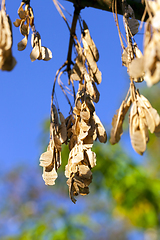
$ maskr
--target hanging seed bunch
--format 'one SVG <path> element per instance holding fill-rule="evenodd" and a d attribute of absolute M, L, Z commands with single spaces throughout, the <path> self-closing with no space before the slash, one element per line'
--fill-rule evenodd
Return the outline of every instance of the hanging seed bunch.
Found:
<path fill-rule="evenodd" d="M 122 4 L 124 15 L 124 22 L 126 34 L 127 46 L 124 50 L 122 56 L 122 61 L 123 65 L 127 67 L 127 70 L 130 76 L 130 88 L 126 98 L 122 103 L 116 114 L 114 116 L 112 122 L 112 127 L 111 131 L 110 140 L 111 144 L 115 144 L 119 142 L 123 131 L 122 125 L 126 115 L 130 107 L 129 122 L 129 129 L 132 147 L 138 154 L 142 155 L 146 149 L 146 145 L 149 140 L 148 129 L 151 133 L 155 133 L 158 136 L 160 136 L 160 117 L 156 110 L 151 105 L 149 101 L 142 95 L 139 92 L 136 88 L 134 82 L 140 82 L 144 80 L 146 74 L 143 67 L 142 67 L 145 55 L 143 56 L 140 50 L 139 50 L 135 41 L 133 43 L 133 35 L 137 32 L 137 28 L 138 24 L 134 20 L 132 26 L 131 21 L 133 15 L 134 17 L 133 11 L 130 6 L 129 7 L 125 1 Z M 150 61 L 150 59 L 147 60 Z"/>
<path fill-rule="evenodd" d="M 0 69 L 3 70 L 10 71 L 14 68 L 16 64 L 16 60 L 15 59 L 12 55 L 12 41 L 13 43 L 12 36 L 12 25 L 11 21 L 9 17 L 6 13 L 5 4 L 5 2 L 3 1 L 4 2 L 1 6 L 0 13 Z"/>
<path fill-rule="evenodd" d="M 145 80 L 148 86 L 152 86 L 160 81 L 160 29 L 160 2 L 155 0 L 154 1 L 146 0 L 146 4 L 149 17 L 145 24 L 144 45 L 144 56 L 140 54 L 139 58 L 134 60 L 130 70 L 131 75 L 134 76 L 138 75 L 139 76 L 144 76 L 144 80 Z"/>
<path fill-rule="evenodd" d="M 57 177 L 57 170 L 61 165 L 61 146 L 67 139 L 67 130 L 65 122 L 65 118 L 61 112 L 57 111 L 56 107 L 52 102 L 51 106 L 50 127 L 50 141 L 46 152 L 43 153 L 40 157 L 40 164 L 43 168 L 43 174 L 42 176 L 44 180 L 46 185 L 54 185 Z"/>
<path fill-rule="evenodd" d="M 122 103 L 119 109 L 118 110 L 116 115 L 114 115 L 112 122 L 112 127 L 110 140 L 111 144 L 115 144 L 119 142 L 120 139 L 123 132 L 122 126 L 125 118 L 125 116 L 130 107 L 131 107 L 130 111 L 129 120 L 129 129 L 131 141 L 132 146 L 137 153 L 141 155 L 145 152 L 147 142 L 149 141 L 148 130 L 152 133 L 156 133 L 156 136 L 160 136 L 160 117 L 156 109 L 154 109 L 148 100 L 142 95 L 139 92 L 135 87 L 133 83 L 131 83 L 130 86 L 129 93 L 129 97 L 126 98 Z"/>
<path fill-rule="evenodd" d="M 145 82 L 146 80 L 148 86 L 152 86 L 154 84 L 158 83 L 160 80 L 160 2 L 158 1 L 147 1 L 149 18 L 148 19 L 145 25 L 144 45 L 144 55 L 142 67 L 144 68 L 145 74 Z"/>
<path fill-rule="evenodd" d="M 92 174 L 91 170 L 96 164 L 96 155 L 92 150 L 93 142 L 98 138 L 100 142 L 106 143 L 107 139 L 107 134 L 100 120 L 95 112 L 94 101 L 96 104 L 99 100 L 100 95 L 96 86 L 101 82 L 101 73 L 97 66 L 97 62 L 99 58 L 99 54 L 94 42 L 90 35 L 87 24 L 83 20 L 82 41 L 82 47 L 76 37 L 75 47 L 76 57 L 73 67 L 69 73 L 69 80 L 74 87 L 74 81 L 78 81 L 78 90 L 75 97 L 74 108 L 71 108 L 71 114 L 65 119 L 59 111 L 59 118 L 54 104 L 51 108 L 50 141 L 47 151 L 40 156 L 40 165 L 43 166 L 43 179 L 47 185 L 53 185 L 57 176 L 57 170 L 61 164 L 60 156 L 61 146 L 64 143 L 68 144 L 70 153 L 69 154 L 68 162 L 65 168 L 65 175 L 68 179 L 67 184 L 69 187 L 69 193 L 71 200 L 75 203 L 76 201 L 75 196 L 79 195 L 85 195 L 89 193 L 89 185 L 92 181 Z M 62 88 L 62 84 L 59 78 L 59 82 Z"/>
<path fill-rule="evenodd" d="M 71 199 L 75 204 L 76 199 L 73 197 L 79 194 L 84 195 L 89 194 L 89 189 L 88 187 L 92 180 L 92 174 L 91 170 L 96 164 L 96 154 L 91 150 L 94 141 L 98 138 L 100 141 L 105 143 L 107 140 L 107 136 L 104 128 L 100 120 L 96 114 L 94 105 L 91 96 L 85 87 L 85 81 L 84 84 L 80 84 L 75 103 L 75 106 L 73 112 L 74 123 L 71 129 L 70 134 L 69 148 L 70 152 L 67 166 L 66 167 L 65 174 L 68 179 L 67 183 L 69 187 L 69 191 Z"/>
<path fill-rule="evenodd" d="M 80 45 L 78 41 L 77 40 L 77 45 L 75 45 L 76 50 L 77 52 L 77 56 L 75 60 L 75 63 L 71 72 L 71 76 L 70 76 L 72 80 L 76 80 L 81 81 L 83 77 L 83 76 L 86 72 L 86 77 L 88 71 L 88 77 L 89 81 L 87 83 L 87 87 L 94 85 L 91 87 L 96 89 L 96 87 L 95 83 L 100 84 L 102 79 L 101 73 L 99 69 L 98 70 L 97 62 L 99 59 L 99 54 L 94 42 L 90 35 L 88 27 L 84 20 L 83 21 L 83 26 L 82 37 L 83 49 Z M 99 99 L 99 94 L 97 90 L 97 100 Z M 98 101 L 94 101 L 97 102 L 99 102 Z"/>
<path fill-rule="evenodd" d="M 28 40 L 29 33 L 31 27 L 32 33 L 31 42 L 32 48 L 33 48 L 31 53 L 30 56 L 32 62 L 36 60 L 36 59 L 41 60 L 49 61 L 52 57 L 52 53 L 48 48 L 41 46 L 41 39 L 40 35 L 38 31 L 36 31 L 34 23 L 34 16 L 32 7 L 30 5 L 30 1 L 24 1 L 26 0 L 22 1 L 18 10 L 18 14 L 20 19 L 15 19 L 17 20 L 13 23 L 15 27 L 19 27 L 20 31 L 20 32 L 24 37 L 18 44 L 18 49 L 19 51 L 23 51 L 26 48 Z"/>
<path fill-rule="evenodd" d="M 76 198 L 75 200 L 74 196 L 79 195 L 85 195 L 89 193 L 89 189 L 88 187 L 92 180 L 92 174 L 91 170 L 96 164 L 96 154 L 91 150 L 94 141 L 98 138 L 100 142 L 106 143 L 107 137 L 106 132 L 100 120 L 96 114 L 95 109 L 94 102 L 97 103 L 100 95 L 97 89 L 96 82 L 98 85 L 101 81 L 101 73 L 98 68 L 96 63 L 99 58 L 99 54 L 97 49 L 90 35 L 89 30 L 87 24 L 83 20 L 83 27 L 82 40 L 83 48 L 81 48 L 80 43 L 76 45 L 77 56 L 75 60 L 75 63 L 71 72 L 71 80 L 79 80 L 79 88 L 77 93 L 75 102 L 75 106 L 73 110 L 73 115 L 75 122 L 72 127 L 69 145 L 70 154 L 69 155 L 68 163 L 66 167 L 65 174 L 68 179 L 67 183 L 69 187 L 69 191 L 71 199 L 75 204 Z"/>
<path fill-rule="evenodd" d="M 122 4 L 123 13 L 123 18 L 126 35 L 127 46 L 125 48 L 123 44 L 122 47 L 123 47 L 122 60 L 122 65 L 127 67 L 127 70 L 131 80 L 135 82 L 142 82 L 144 79 L 144 73 L 137 65 L 138 63 L 140 67 L 140 63 L 143 55 L 137 45 L 135 41 L 134 37 L 138 32 L 139 24 L 138 20 L 135 19 L 135 15 L 133 10 L 130 5 L 129 5 L 124 1 Z"/>

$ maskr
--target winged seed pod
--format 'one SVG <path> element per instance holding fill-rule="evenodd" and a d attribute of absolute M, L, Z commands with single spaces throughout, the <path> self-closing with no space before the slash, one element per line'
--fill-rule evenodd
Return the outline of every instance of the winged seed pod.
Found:
<path fill-rule="evenodd" d="M 30 4 L 26 4 L 22 1 L 18 10 L 18 14 L 20 18 L 21 19 L 16 19 L 15 23 L 14 21 L 13 23 L 15 27 L 19 27 L 21 33 L 24 37 L 18 44 L 18 49 L 19 51 L 23 51 L 26 47 L 27 45 L 28 37 L 30 29 L 30 26 L 33 27 L 34 17 L 32 8 L 28 5 Z M 26 6 L 25 7 L 25 9 L 23 9 L 24 5 Z"/>
<path fill-rule="evenodd" d="M 8 15 L 6 15 L 6 11 L 3 9 L 1 9 L 0 12 L 0 68 L 1 70 L 10 71 L 15 67 L 16 63 L 17 63 L 15 59 L 12 55 L 12 25 L 11 21 Z"/>
<path fill-rule="evenodd" d="M 145 77 L 145 81 L 146 81 L 148 86 L 152 86 L 154 84 L 158 83 L 160 79 L 160 42 L 160 33 L 155 31 L 152 37 L 146 46 L 145 45 L 144 52 L 144 65 Z M 145 38 L 147 37 L 147 33 L 146 32 Z M 146 39 L 145 42 L 147 41 Z"/>
<path fill-rule="evenodd" d="M 99 53 L 97 48 L 92 38 L 91 38 L 89 30 L 87 25 L 85 21 L 83 19 L 83 27 L 84 31 L 83 35 L 84 33 L 83 40 L 84 38 L 87 43 L 91 51 L 95 61 L 97 62 L 99 59 Z"/>
<path fill-rule="evenodd" d="M 123 128 L 122 127 L 125 116 L 128 110 L 131 105 L 131 98 L 129 98 L 127 102 L 123 101 L 120 107 L 117 112 L 116 116 L 115 114 L 112 120 L 112 127 L 110 137 L 110 143 L 113 145 L 119 142 L 120 139 L 123 132 Z"/>
<path fill-rule="evenodd" d="M 99 101 L 100 95 L 100 94 L 95 84 L 95 82 L 94 82 L 92 77 L 90 77 L 90 76 L 87 72 L 84 74 L 84 78 L 86 83 L 86 90 L 89 95 L 90 95 L 92 100 L 96 103 Z"/>
<path fill-rule="evenodd" d="M 148 6 L 149 18 L 146 22 L 145 26 L 144 43 L 144 64 L 145 78 L 145 82 L 146 80 L 148 86 L 152 86 L 154 84 L 158 83 L 160 79 L 160 30 L 160 19 L 159 15 L 160 11 L 160 5 L 159 1 L 147 1 Z"/>
<path fill-rule="evenodd" d="M 42 153 L 40 157 L 40 166 L 44 167 L 43 168 L 43 174 L 42 176 L 44 180 L 46 185 L 54 185 L 57 177 L 58 176 L 57 173 L 58 168 L 61 166 L 61 146 L 67 139 L 67 130 L 64 117 L 62 113 L 60 112 L 59 111 L 60 124 L 59 122 L 57 110 L 54 104 L 52 104 L 51 109 L 51 114 L 50 133 L 50 141 L 46 152 Z"/>
<path fill-rule="evenodd" d="M 152 16 L 151 23 L 154 29 L 156 29 L 158 32 L 160 29 L 160 2 L 158 1 L 148 1 L 148 4 L 149 8 L 153 15 Z"/>
<path fill-rule="evenodd" d="M 103 125 L 100 120 L 99 118 L 95 113 L 94 111 L 93 118 L 94 119 L 97 133 L 97 136 L 100 142 L 102 143 L 106 143 L 107 139 L 107 135 L 104 127 L 103 126 Z"/>
<path fill-rule="evenodd" d="M 133 147 L 135 151 L 141 155 L 143 155 L 143 154 L 146 149 L 146 143 L 147 143 L 149 138 L 148 137 L 148 132 L 144 114 L 142 114 L 143 110 L 140 108 L 139 103 L 137 100 L 135 101 L 134 101 L 131 107 L 130 116 L 130 135 L 132 147 Z"/>
<path fill-rule="evenodd" d="M 160 130 L 160 117 L 156 109 L 153 108 L 148 100 L 142 95 L 138 95 L 137 98 L 141 105 L 141 106 L 143 109 L 145 115 L 146 121 L 147 126 L 151 133 L 158 133 Z"/>
<path fill-rule="evenodd" d="M 36 60 L 36 59 L 41 60 L 47 61 L 51 59 L 52 57 L 52 53 L 48 48 L 41 46 L 41 38 L 39 33 L 37 32 L 32 34 L 31 43 L 33 48 L 31 53 L 30 56 L 32 62 Z"/>
<path fill-rule="evenodd" d="M 30 56 L 32 62 L 36 60 L 36 59 L 41 60 L 49 61 L 52 57 L 52 53 L 48 48 L 41 46 L 41 38 L 39 33 L 35 30 L 34 19 L 33 9 L 31 7 L 27 2 L 27 4 L 23 1 L 22 1 L 18 10 L 18 14 L 20 18 L 21 19 L 15 19 L 17 20 L 13 23 L 15 27 L 19 27 L 21 33 L 24 37 L 18 44 L 18 49 L 19 51 L 23 51 L 26 48 L 28 40 L 28 36 L 30 31 L 30 27 L 31 27 L 33 34 L 32 32 L 31 43 L 33 48 L 31 53 Z M 23 8 L 24 6 L 24 10 Z"/>
<path fill-rule="evenodd" d="M 65 170 L 65 174 L 68 179 L 67 182 L 68 187 L 69 185 L 69 194 L 71 199 L 75 204 L 76 200 L 74 196 L 81 195 L 85 195 L 89 193 L 89 189 L 88 187 L 89 185 L 92 181 L 92 175 L 91 168 L 95 166 L 96 164 L 96 158 L 95 153 L 89 153 L 91 152 L 90 147 L 90 145 L 75 144 L 75 145 L 71 151 L 70 151 L 68 163 L 66 166 Z"/>
<path fill-rule="evenodd" d="M 97 65 L 96 60 L 95 62 L 94 57 L 91 51 L 87 42 L 84 37 L 82 37 L 82 41 L 84 49 L 84 54 L 86 58 L 88 64 L 93 73 L 96 73 L 97 67 L 98 69 Z"/>
<path fill-rule="evenodd" d="M 149 141 L 148 132 L 149 129 L 151 133 L 155 133 L 158 137 L 160 134 L 160 117 L 156 110 L 152 107 L 148 100 L 142 95 L 141 95 L 137 92 L 135 101 L 133 103 L 130 114 L 130 133 L 131 141 L 132 145 L 135 150 L 135 151 L 141 155 L 143 154 L 146 148 L 146 143 Z"/>
<path fill-rule="evenodd" d="M 60 159 L 57 159 L 57 155 L 58 157 L 60 156 L 57 152 L 56 154 L 56 149 L 57 148 L 53 147 L 53 143 L 51 148 L 51 142 L 50 142 L 46 152 L 42 153 L 40 157 L 40 166 L 44 167 L 43 168 L 43 175 L 42 173 L 43 181 L 44 179 L 46 185 L 54 185 L 55 183 L 55 181 L 58 175 L 57 174 L 57 165 L 60 165 L 61 161 Z"/>
<path fill-rule="evenodd" d="M 133 78 L 135 82 L 142 82 L 144 79 L 144 74 L 145 76 L 144 69 L 144 57 L 142 53 L 138 47 L 137 44 L 134 43 L 133 46 L 133 50 L 135 57 L 131 62 L 128 67 L 128 71 L 131 78 Z"/>
<path fill-rule="evenodd" d="M 133 51 L 132 55 L 134 56 L 130 63 L 128 56 L 129 52 L 129 48 L 127 47 L 123 50 L 122 57 L 122 65 L 127 67 L 128 68 L 128 72 L 130 76 L 134 81 L 135 82 L 142 82 L 144 79 L 144 74 L 145 76 L 144 69 L 144 58 L 142 53 L 138 47 L 137 44 L 134 43 L 132 47 L 132 51 Z"/>
<path fill-rule="evenodd" d="M 79 60 L 81 59 L 78 57 L 75 59 L 75 63 L 71 71 L 70 78 L 73 80 L 77 81 L 81 81 L 83 77 L 83 75 L 86 71 L 85 67 L 84 66 L 84 62 Z"/>
<path fill-rule="evenodd" d="M 100 70 L 98 68 L 94 55 L 91 50 L 88 40 L 85 39 L 85 35 L 84 37 L 82 33 L 82 40 L 84 51 L 84 56 L 86 57 L 87 63 L 89 67 L 89 71 L 91 76 L 93 77 L 94 81 L 98 84 L 100 84 L 102 79 Z"/>

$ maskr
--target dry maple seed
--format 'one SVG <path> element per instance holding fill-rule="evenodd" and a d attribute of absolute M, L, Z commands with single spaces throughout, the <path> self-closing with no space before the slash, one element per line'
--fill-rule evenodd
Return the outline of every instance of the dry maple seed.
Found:
<path fill-rule="evenodd" d="M 11 21 L 9 17 L 6 13 L 5 5 L 4 7 L 2 4 L 0 12 L 0 68 L 1 70 L 10 71 L 15 67 L 16 63 L 17 63 L 15 59 L 12 55 L 12 45 L 13 41 L 12 36 L 12 25 Z"/>

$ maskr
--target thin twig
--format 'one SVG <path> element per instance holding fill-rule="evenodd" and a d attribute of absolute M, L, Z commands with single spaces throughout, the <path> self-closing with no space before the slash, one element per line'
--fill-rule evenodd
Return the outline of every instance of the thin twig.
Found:
<path fill-rule="evenodd" d="M 152 15 L 149 7 L 148 2 L 149 1 L 145 0 L 145 4 L 147 12 L 148 12 L 149 17 L 150 21 L 152 19 Z"/>
<path fill-rule="evenodd" d="M 76 94 L 74 86 L 74 84 L 73 80 L 71 80 L 73 92 L 74 99 L 74 103 L 76 99 Z"/>
<path fill-rule="evenodd" d="M 146 6 L 143 14 L 143 15 L 141 19 L 141 23 L 139 28 L 141 31 L 143 24 L 147 11 Z"/>
<path fill-rule="evenodd" d="M 69 30 L 70 31 L 71 31 L 70 27 L 65 16 L 64 15 L 59 5 L 59 2 L 57 0 L 53 0 L 53 2 L 55 5 L 55 6 L 57 9 L 59 13 L 66 23 Z"/>
<path fill-rule="evenodd" d="M 72 52 L 72 48 L 74 41 L 75 33 L 77 22 L 79 15 L 81 9 L 76 7 L 75 8 L 73 18 L 71 27 L 70 32 L 70 37 L 68 50 L 67 61 L 68 61 L 67 66 L 67 72 L 71 71 L 70 70 L 71 60 Z"/>
<path fill-rule="evenodd" d="M 64 69 L 66 70 L 61 71 L 58 76 L 58 83 L 61 88 L 61 89 L 63 92 L 67 100 L 69 105 L 70 105 L 71 111 L 73 110 L 71 103 L 61 83 L 60 76 L 61 78 L 61 75 L 68 69 Z"/>
<path fill-rule="evenodd" d="M 112 5 L 112 11 L 114 19 L 115 20 L 118 31 L 120 41 L 122 49 L 125 49 L 121 35 L 122 35 L 120 30 L 118 18 L 117 9 L 117 0 L 113 0 Z"/>
<path fill-rule="evenodd" d="M 57 77 L 59 73 L 62 69 L 63 68 L 67 65 L 67 61 L 57 70 L 54 80 L 54 84 L 53 85 L 51 99 L 51 103 L 53 103 L 54 96 L 55 90 L 55 86 L 57 78 Z"/>

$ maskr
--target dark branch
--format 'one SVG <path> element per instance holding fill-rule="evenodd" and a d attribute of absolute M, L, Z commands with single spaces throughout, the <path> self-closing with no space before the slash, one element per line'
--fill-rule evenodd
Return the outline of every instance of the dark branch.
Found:
<path fill-rule="evenodd" d="M 80 8 L 75 7 L 74 14 L 73 18 L 72 23 L 70 34 L 70 38 L 68 51 L 67 62 L 68 60 L 67 67 L 67 71 L 71 70 L 70 69 L 71 61 L 72 50 L 74 39 L 75 31 L 77 23 L 78 17 L 79 17 L 80 9 Z"/>
<path fill-rule="evenodd" d="M 76 6 L 83 8 L 87 7 L 91 7 L 107 11 L 111 12 L 112 10 L 112 0 L 64 0 L 67 1 L 71 2 Z M 143 14 L 145 6 L 141 3 L 141 0 L 127 0 L 127 2 L 133 9 L 135 13 L 136 18 L 140 20 Z M 117 11 L 118 9 L 118 14 L 122 14 L 122 11 L 120 3 L 121 1 L 118 0 L 118 4 Z"/>

